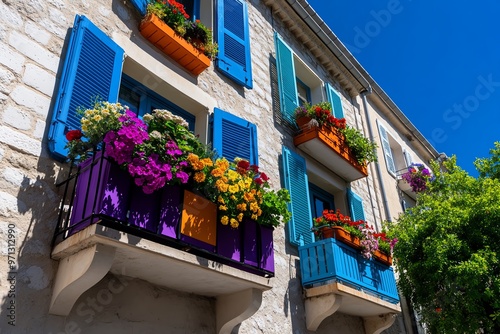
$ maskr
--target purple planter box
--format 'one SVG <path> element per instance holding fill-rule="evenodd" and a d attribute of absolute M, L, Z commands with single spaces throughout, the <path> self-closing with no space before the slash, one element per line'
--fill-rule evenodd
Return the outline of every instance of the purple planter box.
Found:
<path fill-rule="evenodd" d="M 273 227 L 261 225 L 250 219 L 245 219 L 239 228 L 234 229 L 227 225 L 218 224 L 217 231 L 217 254 L 225 258 L 248 265 L 257 269 L 262 269 L 269 272 L 274 273 Z M 241 265 L 240 269 L 245 268 Z"/>
<path fill-rule="evenodd" d="M 98 217 L 91 218 L 92 214 L 100 214 L 109 216 L 118 220 L 125 220 L 127 215 L 127 209 L 130 185 L 130 178 L 129 174 L 107 159 L 102 157 L 102 152 L 97 152 L 96 157 L 88 159 L 79 165 L 79 175 L 76 182 L 75 196 L 69 226 L 77 225 L 69 230 L 69 235 L 73 234 L 98 221 Z"/>

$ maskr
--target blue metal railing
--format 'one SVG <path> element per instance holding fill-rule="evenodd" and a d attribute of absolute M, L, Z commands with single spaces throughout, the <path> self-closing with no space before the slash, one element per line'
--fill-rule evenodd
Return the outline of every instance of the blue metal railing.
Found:
<path fill-rule="evenodd" d="M 394 273 L 392 268 L 373 259 L 369 260 L 362 257 L 360 251 L 356 250 L 345 244 L 333 238 L 330 238 L 299 247 L 300 264 L 302 276 L 302 284 L 306 287 L 315 284 L 327 283 L 329 281 L 335 281 L 369 293 L 392 303 L 399 303 L 399 298 Z"/>

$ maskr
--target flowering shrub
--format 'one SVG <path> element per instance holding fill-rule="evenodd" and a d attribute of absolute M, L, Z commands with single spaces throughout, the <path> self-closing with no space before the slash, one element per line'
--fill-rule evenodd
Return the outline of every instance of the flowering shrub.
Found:
<path fill-rule="evenodd" d="M 238 227 L 245 217 L 252 219 L 261 224 L 278 226 L 282 220 L 286 222 L 290 219 L 290 213 L 287 208 L 287 204 L 290 200 L 289 192 L 285 189 L 276 190 L 271 189 L 267 175 L 259 170 L 258 166 L 252 165 L 247 161 L 238 158 L 231 162 L 224 158 L 217 159 L 214 164 L 211 159 L 201 158 L 195 154 L 188 155 L 188 161 L 194 171 L 193 179 L 195 183 L 195 188 L 201 191 L 210 199 L 218 204 L 220 222 L 224 225 L 229 225 L 234 228 Z"/>
<path fill-rule="evenodd" d="M 329 102 L 323 102 L 313 105 L 307 103 L 295 109 L 294 116 L 296 120 L 303 117 L 309 117 L 314 123 L 310 125 L 320 126 L 324 126 L 323 125 L 340 129 L 344 129 L 346 126 L 346 122 L 345 118 L 338 119 L 332 115 L 331 110 L 331 106 Z"/>
<path fill-rule="evenodd" d="M 340 210 L 324 210 L 322 216 L 314 219 L 312 229 L 316 235 L 321 235 L 321 228 L 326 227 L 338 226 L 341 227 L 350 233 L 350 234 L 359 238 L 363 257 L 369 259 L 372 257 L 373 252 L 380 250 L 387 254 L 391 254 L 394 246 L 397 242 L 397 238 L 391 239 L 393 240 L 388 239 L 385 232 L 380 233 L 376 233 L 372 226 L 370 226 L 365 220 L 352 221 L 351 217 L 341 214 Z"/>
<path fill-rule="evenodd" d="M 433 180 L 430 172 L 423 164 L 415 163 L 408 167 L 408 171 L 402 175 L 402 179 L 406 181 L 411 187 L 413 192 L 417 192 L 416 193 L 424 191 L 427 189 L 427 181 Z"/>
<path fill-rule="evenodd" d="M 137 186 L 141 187 L 145 194 L 149 194 L 163 187 L 167 184 L 186 184 L 189 179 L 189 165 L 187 161 L 187 155 L 191 152 L 201 153 L 206 151 L 205 147 L 199 141 L 187 128 L 188 124 L 183 118 L 176 116 L 165 110 L 155 110 L 152 115 L 148 114 L 144 115 L 143 120 L 138 118 L 135 113 L 120 105 L 106 102 L 97 102 L 92 109 L 85 110 L 81 119 L 82 131 L 78 130 L 69 131 L 66 135 L 68 140 L 69 158 L 75 161 L 82 160 L 87 157 L 87 153 L 95 148 L 102 141 L 105 145 L 105 153 L 128 171 Z"/>
<path fill-rule="evenodd" d="M 193 21 L 188 19 L 191 17 L 185 11 L 184 5 L 174 0 L 154 0 L 147 5 L 147 13 L 156 15 L 177 33 L 185 39 L 195 47 L 202 50 L 209 58 L 214 59 L 218 51 L 218 45 L 213 42 L 213 38 L 212 31 L 199 20 Z"/>
<path fill-rule="evenodd" d="M 306 103 L 306 104 L 295 109 L 294 118 L 297 120 L 304 117 L 307 117 L 311 119 L 308 124 L 309 127 L 314 126 L 338 129 L 340 133 L 344 136 L 345 142 L 350 149 L 357 162 L 362 165 L 371 162 L 377 161 L 377 156 L 375 152 L 377 145 L 362 134 L 358 129 L 346 125 L 346 121 L 345 118 L 338 119 L 333 116 L 331 112 L 331 104 L 328 102 L 322 102 L 312 105 Z"/>

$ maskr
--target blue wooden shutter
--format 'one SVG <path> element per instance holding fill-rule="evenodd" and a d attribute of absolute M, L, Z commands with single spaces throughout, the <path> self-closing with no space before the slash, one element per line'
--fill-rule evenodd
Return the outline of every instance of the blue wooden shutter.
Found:
<path fill-rule="evenodd" d="M 68 130 L 79 129 L 81 116 L 76 113 L 77 107 L 90 107 L 92 97 L 97 97 L 112 102 L 117 101 L 124 54 L 123 50 L 84 16 L 77 15 L 74 22 L 57 93 L 55 97 L 54 108 L 49 133 L 49 150 L 57 159 L 65 159 L 67 155 L 65 134 Z"/>
<path fill-rule="evenodd" d="M 139 12 L 142 16 L 145 16 L 148 2 L 148 0 L 130 0 L 133 5 Z"/>
<path fill-rule="evenodd" d="M 347 191 L 351 217 L 353 221 L 361 220 L 365 220 L 365 216 L 363 207 L 363 203 L 362 198 L 353 192 L 349 189 Z"/>
<path fill-rule="evenodd" d="M 328 83 L 326 83 L 327 95 L 332 107 L 332 111 L 333 115 L 337 118 L 343 118 L 344 116 L 341 99 L 340 95 L 333 87 L 333 86 Z"/>
<path fill-rule="evenodd" d="M 380 124 L 378 124 L 380 136 L 381 138 L 382 146 L 384 153 L 386 164 L 388 170 L 391 174 L 395 175 L 396 171 L 395 165 L 390 144 L 388 135 L 386 129 Z"/>
<path fill-rule="evenodd" d="M 248 16 L 247 4 L 245 0 L 218 0 L 218 11 L 217 34 L 219 51 L 217 61 L 218 68 L 226 75 L 238 83 L 250 89 L 253 87 L 252 78 Z"/>
<path fill-rule="evenodd" d="M 252 164 L 258 165 L 258 155 L 257 132 L 256 125 L 236 116 L 215 107 L 213 118 L 213 147 L 217 152 L 219 156 L 222 156 L 232 162 L 236 157 L 242 158 L 247 160 Z"/>
<path fill-rule="evenodd" d="M 296 78 L 294 66 L 292 50 L 283 42 L 277 33 L 275 33 L 276 60 L 277 64 L 278 83 L 280 96 L 280 102 L 282 117 L 292 124 L 295 124 L 294 115 L 294 111 L 298 106 L 298 102 Z"/>
<path fill-rule="evenodd" d="M 282 154 L 282 158 L 283 174 L 286 188 L 289 192 L 291 197 L 291 202 L 289 205 L 289 209 L 293 216 L 288 224 L 290 243 L 297 245 L 309 244 L 315 241 L 314 236 L 311 230 L 312 222 L 311 210 L 309 196 L 308 180 L 305 159 L 299 155 L 291 151 L 283 145 Z"/>

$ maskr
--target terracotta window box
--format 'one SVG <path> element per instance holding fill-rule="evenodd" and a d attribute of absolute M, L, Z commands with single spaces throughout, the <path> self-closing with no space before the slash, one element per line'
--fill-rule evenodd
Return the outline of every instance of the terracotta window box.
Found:
<path fill-rule="evenodd" d="M 156 15 L 150 14 L 143 19 L 139 28 L 142 35 L 149 41 L 162 51 L 173 59 L 187 70 L 193 74 L 198 75 L 210 66 L 211 61 L 203 52 L 196 48 L 185 40 L 185 39 L 174 32 L 175 31 L 165 23 L 159 19 Z"/>
<path fill-rule="evenodd" d="M 349 148 L 345 143 L 345 139 L 341 133 L 335 129 L 329 128 L 313 126 L 309 128 L 303 128 L 301 132 L 294 137 L 294 145 L 298 147 L 344 179 L 349 182 L 368 176 L 367 166 L 359 164 L 354 157 Z"/>

